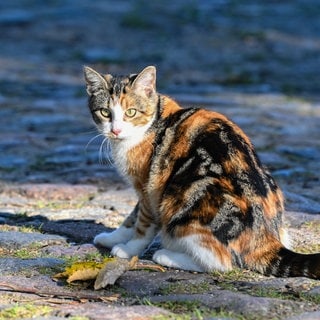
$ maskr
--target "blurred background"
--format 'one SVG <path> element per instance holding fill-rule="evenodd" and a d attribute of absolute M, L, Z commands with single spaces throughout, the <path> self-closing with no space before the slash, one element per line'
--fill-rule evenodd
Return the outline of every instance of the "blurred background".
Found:
<path fill-rule="evenodd" d="M 82 74 L 83 65 L 88 65 L 103 73 L 128 74 L 138 72 L 147 65 L 156 65 L 158 72 L 158 91 L 171 95 L 184 105 L 203 106 L 225 113 L 241 126 L 253 140 L 263 161 L 269 166 L 283 187 L 288 186 L 300 196 L 303 188 L 306 198 L 318 204 L 319 174 L 319 133 L 318 124 L 320 116 L 319 92 L 320 86 L 320 3 L 316 0 L 253 1 L 249 0 L 164 0 L 158 1 L 136 0 L 93 0 L 12 0 L 0 2 L 0 184 L 60 182 L 97 184 L 103 186 L 121 181 L 112 167 L 99 159 L 100 139 L 94 139 L 96 132 L 87 109 L 85 87 Z"/>

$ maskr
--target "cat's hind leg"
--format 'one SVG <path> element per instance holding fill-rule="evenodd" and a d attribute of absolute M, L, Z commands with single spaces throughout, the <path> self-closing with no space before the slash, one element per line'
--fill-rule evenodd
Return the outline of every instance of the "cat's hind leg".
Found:
<path fill-rule="evenodd" d="M 185 270 L 192 271 L 203 272 L 204 270 L 194 262 L 194 260 L 188 255 L 184 253 L 177 252 L 171 251 L 167 249 L 161 249 L 157 251 L 156 251 L 153 256 L 153 261 L 161 265 L 172 268 Z"/>
<path fill-rule="evenodd" d="M 199 230 L 199 233 L 189 235 L 178 238 L 173 238 L 168 235 L 162 236 L 162 242 L 164 249 L 157 251 L 153 257 L 154 261 L 162 265 L 185 270 L 202 271 L 226 271 L 232 269 L 232 259 L 231 254 L 227 248 L 213 236 L 209 230 Z"/>

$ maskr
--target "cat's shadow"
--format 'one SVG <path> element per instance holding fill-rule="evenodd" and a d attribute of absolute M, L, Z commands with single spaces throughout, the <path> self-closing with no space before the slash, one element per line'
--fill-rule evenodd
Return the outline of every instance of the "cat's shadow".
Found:
<path fill-rule="evenodd" d="M 38 232 L 63 236 L 70 243 L 78 245 L 87 244 L 93 244 L 93 240 L 96 235 L 103 232 L 113 232 L 115 229 L 107 227 L 100 223 L 99 224 L 94 221 L 89 219 L 85 220 L 70 219 L 50 220 L 46 217 L 41 215 L 31 216 L 31 217 L 24 214 L 16 214 L 0 211 L 0 231 L 7 231 Z M 151 259 L 154 252 L 160 248 L 160 237 L 156 237 L 149 247 L 145 251 L 141 257 L 144 259 Z M 110 250 L 100 246 L 96 246 L 100 253 L 105 254 L 110 252 Z"/>

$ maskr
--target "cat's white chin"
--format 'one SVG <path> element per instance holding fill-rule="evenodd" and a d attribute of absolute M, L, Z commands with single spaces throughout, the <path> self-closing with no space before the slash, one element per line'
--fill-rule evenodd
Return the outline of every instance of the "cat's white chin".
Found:
<path fill-rule="evenodd" d="M 144 126 L 131 131 L 130 135 L 126 136 L 122 135 L 117 138 L 119 139 L 110 139 L 111 144 L 112 157 L 117 168 L 119 172 L 126 176 L 127 174 L 127 155 L 128 151 L 137 146 L 144 140 L 146 131 L 147 131 L 148 127 Z"/>

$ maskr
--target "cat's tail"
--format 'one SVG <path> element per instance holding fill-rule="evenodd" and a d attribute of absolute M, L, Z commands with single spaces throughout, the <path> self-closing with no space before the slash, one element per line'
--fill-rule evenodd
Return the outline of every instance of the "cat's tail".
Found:
<path fill-rule="evenodd" d="M 320 280 L 320 253 L 312 254 L 302 254 L 294 252 L 284 247 L 280 247 L 277 251 L 269 261 L 263 273 L 267 275 L 273 275 L 279 277 L 299 277 L 301 276 Z"/>

